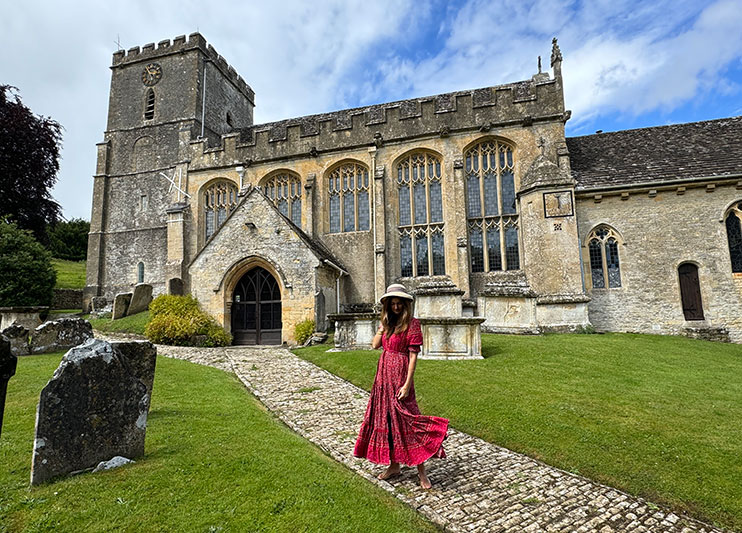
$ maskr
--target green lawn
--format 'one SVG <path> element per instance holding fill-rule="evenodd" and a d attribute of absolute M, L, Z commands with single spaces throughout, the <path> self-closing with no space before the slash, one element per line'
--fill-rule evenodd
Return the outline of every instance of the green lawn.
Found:
<path fill-rule="evenodd" d="M 448 417 L 453 427 L 584 476 L 670 506 L 680 511 L 730 527 L 742 530 L 742 346 L 656 335 L 609 334 L 525 336 L 483 335 L 484 361 L 420 361 L 416 375 L 416 388 L 423 412 Z M 327 345 L 295 350 L 297 354 L 362 387 L 370 390 L 379 352 L 326 353 Z"/>
<path fill-rule="evenodd" d="M 56 288 L 62 288 L 83 289 L 85 286 L 86 270 L 86 261 L 80 261 L 78 262 L 59 259 L 52 259 L 52 263 L 57 273 Z"/>
<path fill-rule="evenodd" d="M 234 376 L 218 370 L 162 357 L 158 361 L 146 442 L 146 454 L 136 464 L 100 474 L 85 474 L 33 488 L 28 488 L 36 406 L 39 393 L 59 363 L 61 354 L 19 358 L 17 375 L 10 380 L 4 425 L 0 444 L 0 532 L 77 531 L 259 531 L 263 532 L 336 531 L 433 531 L 437 530 L 388 494 L 343 467 L 285 427 L 263 409 Z"/>
<path fill-rule="evenodd" d="M 144 311 L 140 313 L 115 320 L 108 318 L 91 318 L 89 315 L 85 317 L 91 324 L 94 329 L 104 332 L 113 332 L 132 333 L 145 336 L 145 328 L 149 320 L 149 311 Z"/>

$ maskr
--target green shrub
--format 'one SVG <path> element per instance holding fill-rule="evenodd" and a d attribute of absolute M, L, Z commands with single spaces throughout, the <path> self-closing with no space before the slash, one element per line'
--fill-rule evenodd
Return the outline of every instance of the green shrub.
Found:
<path fill-rule="evenodd" d="M 188 346 L 196 345 L 201 346 L 223 346 L 231 344 L 232 338 L 213 318 L 199 308 L 198 300 L 190 296 L 160 295 L 149 304 L 150 319 L 145 329 L 145 334 L 150 341 L 161 344 Z"/>
<path fill-rule="evenodd" d="M 30 231 L 20 229 L 14 224 L 0 219 L 0 306 L 49 306 L 52 300 L 54 287 L 56 282 L 56 273 L 52 265 L 50 253 L 40 244 L 35 240 Z"/>
<path fill-rule="evenodd" d="M 309 337 L 314 333 L 315 328 L 315 324 L 314 320 L 308 319 L 301 322 L 297 323 L 295 327 L 294 334 L 295 339 L 298 344 L 304 344 Z"/>

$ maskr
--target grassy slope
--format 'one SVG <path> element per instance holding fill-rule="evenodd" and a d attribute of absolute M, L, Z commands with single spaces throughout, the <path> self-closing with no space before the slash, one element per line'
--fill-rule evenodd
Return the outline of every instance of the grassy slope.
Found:
<path fill-rule="evenodd" d="M 56 288 L 65 288 L 82 289 L 85 287 L 86 267 L 86 261 L 80 261 L 78 262 L 59 259 L 52 259 L 52 263 L 57 273 L 57 277 Z"/>
<path fill-rule="evenodd" d="M 484 361 L 420 361 L 415 384 L 423 412 L 448 417 L 454 427 L 585 476 L 670 505 L 699 517 L 742 530 L 742 346 L 707 342 L 674 337 L 624 334 L 599 335 L 498 336 L 483 335 Z M 374 352 L 325 353 L 326 346 L 296 350 L 299 355 L 369 390 L 379 354 Z"/>
<path fill-rule="evenodd" d="M 86 474 L 28 489 L 36 403 L 39 392 L 59 362 L 60 354 L 20 358 L 17 376 L 11 378 L 0 448 L 0 531 L 288 531 L 436 531 L 411 510 L 330 459 L 268 415 L 233 376 L 220 371 L 162 357 L 158 360 L 146 445 L 146 456 L 127 467 L 99 474 Z"/>
<path fill-rule="evenodd" d="M 117 332 L 132 333 L 144 336 L 145 332 L 145 328 L 149 319 L 149 311 L 145 311 L 140 313 L 115 320 L 108 318 L 96 318 L 84 317 L 90 322 L 94 329 L 105 332 Z"/>

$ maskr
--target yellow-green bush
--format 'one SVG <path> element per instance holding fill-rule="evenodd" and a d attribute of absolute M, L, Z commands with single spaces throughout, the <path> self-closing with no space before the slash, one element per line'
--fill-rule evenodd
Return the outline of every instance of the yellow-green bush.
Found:
<path fill-rule="evenodd" d="M 223 346 L 231 344 L 231 336 L 210 316 L 199 308 L 198 300 L 190 296 L 160 295 L 152 301 L 149 308 L 150 312 L 150 320 L 146 327 L 145 332 L 148 339 L 154 343 L 174 345 Z"/>
<path fill-rule="evenodd" d="M 315 328 L 315 324 L 314 320 L 308 319 L 295 324 L 294 335 L 295 339 L 298 344 L 304 344 L 309 337 L 314 333 Z"/>

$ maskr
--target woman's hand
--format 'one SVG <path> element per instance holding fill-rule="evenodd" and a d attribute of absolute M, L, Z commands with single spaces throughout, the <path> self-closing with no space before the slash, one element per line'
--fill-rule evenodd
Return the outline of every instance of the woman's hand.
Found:
<path fill-rule="evenodd" d="M 406 398 L 409 394 L 410 385 L 405 384 L 398 391 L 396 396 L 398 400 L 402 400 Z"/>

